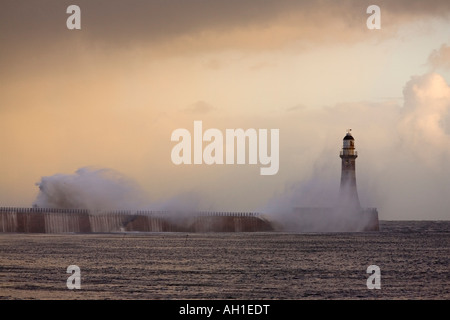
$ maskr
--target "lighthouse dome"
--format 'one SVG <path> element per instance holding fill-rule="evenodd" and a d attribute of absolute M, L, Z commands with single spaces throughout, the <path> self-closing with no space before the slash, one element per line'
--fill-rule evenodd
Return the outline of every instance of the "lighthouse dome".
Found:
<path fill-rule="evenodd" d="M 347 133 L 343 140 L 354 140 L 353 136 L 349 133 Z"/>

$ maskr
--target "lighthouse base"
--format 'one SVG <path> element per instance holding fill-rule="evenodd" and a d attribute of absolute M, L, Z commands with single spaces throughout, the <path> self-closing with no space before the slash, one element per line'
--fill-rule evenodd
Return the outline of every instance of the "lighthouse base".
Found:
<path fill-rule="evenodd" d="M 293 209 L 293 214 L 288 217 L 279 227 L 281 229 L 298 232 L 358 232 L 379 231 L 379 225 L 378 212 L 376 208 L 364 208 L 342 207 L 335 208 L 325 207 L 298 207 Z"/>

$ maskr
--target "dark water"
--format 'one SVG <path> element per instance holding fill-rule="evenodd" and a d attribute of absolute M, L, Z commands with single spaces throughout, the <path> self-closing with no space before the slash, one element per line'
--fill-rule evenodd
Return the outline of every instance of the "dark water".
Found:
<path fill-rule="evenodd" d="M 337 233 L 315 234 L 263 233 L 209 233 L 205 234 L 167 233 L 74 234 L 0 234 L 0 299 L 450 299 L 450 273 L 449 268 L 450 246 L 450 222 L 396 222 L 382 221 L 380 233 Z M 81 290 L 69 290 L 65 284 L 69 275 L 66 270 L 69 265 L 78 265 L 81 270 Z M 381 271 L 381 289 L 369 290 L 365 284 L 369 275 L 365 272 L 369 265 L 378 265 Z"/>

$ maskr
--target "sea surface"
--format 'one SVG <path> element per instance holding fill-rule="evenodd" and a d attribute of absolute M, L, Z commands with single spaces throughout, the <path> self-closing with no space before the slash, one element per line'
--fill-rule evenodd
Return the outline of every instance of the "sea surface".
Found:
<path fill-rule="evenodd" d="M 119 233 L 97 234 L 32 234 L 0 233 L 0 299 L 180 299 L 284 299 L 450 299 L 450 221 L 380 221 L 381 232 L 359 233 L 307 233 L 303 234 L 266 232 L 262 233 Z M 80 289 L 67 289 L 67 279 L 72 275 L 66 272 L 69 265 L 77 265 L 80 269 Z M 377 265 L 380 269 L 380 289 L 368 289 L 367 280 L 372 275 L 366 272 L 369 265 Z"/>

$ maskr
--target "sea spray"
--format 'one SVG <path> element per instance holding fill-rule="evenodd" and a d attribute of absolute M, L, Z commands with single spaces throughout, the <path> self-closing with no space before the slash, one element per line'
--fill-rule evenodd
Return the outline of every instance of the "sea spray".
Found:
<path fill-rule="evenodd" d="M 103 168 L 86 167 L 78 169 L 74 174 L 57 174 L 50 176 L 42 177 L 40 182 L 36 184 L 39 188 L 39 192 L 33 204 L 33 207 L 67 209 L 86 209 L 92 212 L 101 212 L 107 210 L 135 210 L 141 208 L 145 203 L 146 198 L 143 191 L 138 184 L 115 170 Z"/>

